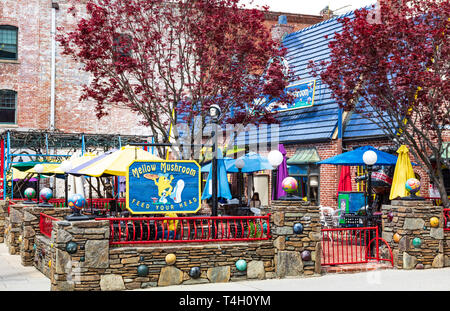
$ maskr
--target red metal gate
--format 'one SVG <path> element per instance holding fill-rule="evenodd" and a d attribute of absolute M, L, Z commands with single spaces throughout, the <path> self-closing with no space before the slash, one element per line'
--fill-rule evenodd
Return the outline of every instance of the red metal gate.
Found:
<path fill-rule="evenodd" d="M 353 228 L 344 228 L 322 229 L 322 265 L 337 265 L 350 264 L 367 263 L 371 260 L 382 261 L 389 261 L 393 266 L 393 259 L 392 252 L 387 242 L 378 236 L 378 227 L 357 227 Z M 386 245 L 389 252 L 390 258 L 381 258 L 380 253 L 380 247 L 382 244 Z"/>

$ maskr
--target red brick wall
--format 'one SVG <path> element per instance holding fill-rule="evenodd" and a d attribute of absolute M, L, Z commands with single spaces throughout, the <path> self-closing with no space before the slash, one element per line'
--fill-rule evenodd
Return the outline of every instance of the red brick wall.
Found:
<path fill-rule="evenodd" d="M 0 24 L 6 24 L 18 26 L 18 62 L 0 62 L 0 89 L 11 89 L 17 91 L 17 126 L 21 128 L 40 129 L 48 129 L 50 125 L 51 42 L 51 0 L 24 0 L 20 1 L 10 0 L 0 2 Z M 55 115 L 55 128 L 65 132 L 104 133 L 119 134 L 147 135 L 151 132 L 139 124 L 140 117 L 128 110 L 115 108 L 110 110 L 110 115 L 98 121 L 95 114 L 95 103 L 91 101 L 79 102 L 82 84 L 89 82 L 89 75 L 80 70 L 81 65 L 73 61 L 68 57 L 61 55 L 61 49 L 58 45 L 56 55 L 56 92 Z M 58 1 L 60 9 L 56 11 L 56 26 L 75 26 L 76 20 L 67 11 L 68 6 L 67 1 Z"/>

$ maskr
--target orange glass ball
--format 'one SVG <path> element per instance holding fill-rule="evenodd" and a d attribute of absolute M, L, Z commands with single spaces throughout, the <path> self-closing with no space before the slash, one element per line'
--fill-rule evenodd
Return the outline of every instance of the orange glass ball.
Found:
<path fill-rule="evenodd" d="M 176 258 L 175 254 L 168 254 L 165 258 L 165 260 L 168 265 L 172 265 L 176 262 Z"/>
<path fill-rule="evenodd" d="M 401 237 L 400 236 L 398 233 L 395 233 L 393 236 L 393 238 L 394 242 L 398 243 L 399 242 Z"/>
<path fill-rule="evenodd" d="M 430 219 L 430 223 L 431 227 L 435 228 L 439 226 L 439 218 L 437 217 L 433 217 Z"/>

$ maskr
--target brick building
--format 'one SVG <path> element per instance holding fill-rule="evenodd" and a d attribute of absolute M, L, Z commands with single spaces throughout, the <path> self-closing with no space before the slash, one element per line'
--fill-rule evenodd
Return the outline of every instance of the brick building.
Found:
<path fill-rule="evenodd" d="M 66 11 L 71 5 L 68 0 L 3 0 L 0 4 L 0 135 L 8 130 L 25 131 L 53 131 L 67 133 L 130 135 L 146 137 L 151 135 L 150 129 L 140 125 L 141 117 L 129 110 L 117 107 L 110 110 L 108 115 L 98 121 L 95 111 L 95 103 L 91 100 L 79 101 L 83 84 L 87 84 L 91 77 L 81 69 L 81 64 L 77 63 L 67 56 L 61 55 L 62 49 L 55 40 L 59 26 L 69 30 L 74 28 L 78 21 Z M 323 17 L 299 14 L 288 14 L 295 30 L 297 30 L 321 21 Z M 267 12 L 266 17 L 266 24 L 268 28 L 275 24 L 279 13 Z M 82 15 L 85 8 L 85 1 L 81 1 L 76 10 Z M 3 168 L 0 173 L 0 179 L 4 172 Z"/>
<path fill-rule="evenodd" d="M 62 48 L 53 40 L 58 27 L 73 28 L 77 22 L 73 16 L 67 13 L 69 1 L 41 0 L 5 0 L 0 3 L 0 38 L 2 46 L 0 57 L 0 107 L 1 113 L 0 128 L 40 129 L 57 130 L 69 133 L 77 132 L 92 133 L 109 133 L 143 135 L 150 135 L 150 130 L 140 125 L 140 117 L 127 109 L 114 108 L 110 111 L 110 115 L 98 120 L 95 115 L 95 103 L 88 101 L 80 102 L 81 86 L 89 82 L 90 76 L 80 69 L 81 65 L 61 54 Z M 289 14 L 296 30 L 317 23 L 323 17 L 297 14 Z M 266 13 L 267 27 L 275 23 L 279 13 Z M 82 1 L 77 9 L 81 12 L 85 9 Z"/>
<path fill-rule="evenodd" d="M 273 32 L 276 36 L 288 50 L 286 57 L 287 65 L 294 75 L 294 81 L 286 88 L 298 94 L 296 102 L 280 110 L 277 117 L 280 122 L 279 127 L 279 142 L 283 144 L 287 152 L 287 160 L 289 175 L 295 177 L 299 183 L 298 195 L 309 199 L 323 206 L 337 207 L 337 192 L 340 173 L 340 167 L 333 165 L 318 165 L 314 163 L 362 146 L 370 145 L 376 148 L 387 147 L 394 151 L 398 148 L 380 127 L 356 113 L 344 113 L 332 97 L 331 90 L 320 79 L 312 76 L 308 67 L 308 63 L 311 59 L 317 62 L 327 59 L 329 54 L 328 44 L 333 38 L 335 32 L 339 32 L 342 26 L 338 21 L 339 17 L 353 18 L 355 12 L 349 12 L 341 16 L 331 18 L 295 32 L 288 22 L 273 26 Z M 268 188 L 269 198 L 265 198 L 265 203 L 270 202 L 270 194 L 272 190 L 273 176 L 268 171 L 255 176 L 262 181 L 253 190 L 259 193 L 265 193 Z M 238 139 L 240 144 L 249 144 L 253 142 L 268 143 L 271 139 L 255 132 L 250 131 L 240 135 Z M 420 178 L 422 186 L 421 195 L 428 196 L 430 180 L 426 172 L 419 166 L 415 166 L 414 171 Z M 353 191 L 364 191 L 363 184 L 353 181 L 357 174 L 362 174 L 362 167 L 352 167 L 351 171 Z M 445 140 L 449 141 L 450 131 L 444 133 Z M 410 159 L 414 162 L 419 162 L 412 155 Z M 247 189 L 251 196 L 251 190 Z"/>

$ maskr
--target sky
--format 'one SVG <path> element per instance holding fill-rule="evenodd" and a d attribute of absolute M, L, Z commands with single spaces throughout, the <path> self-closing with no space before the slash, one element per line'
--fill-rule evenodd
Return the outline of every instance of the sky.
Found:
<path fill-rule="evenodd" d="M 240 3 L 249 8 L 266 5 L 269 6 L 269 11 L 288 13 L 292 13 L 316 15 L 320 15 L 320 11 L 327 6 L 338 15 L 343 14 L 348 11 L 357 9 L 368 5 L 375 4 L 377 0 L 240 0 Z M 249 3 L 253 2 L 253 4 Z"/>

